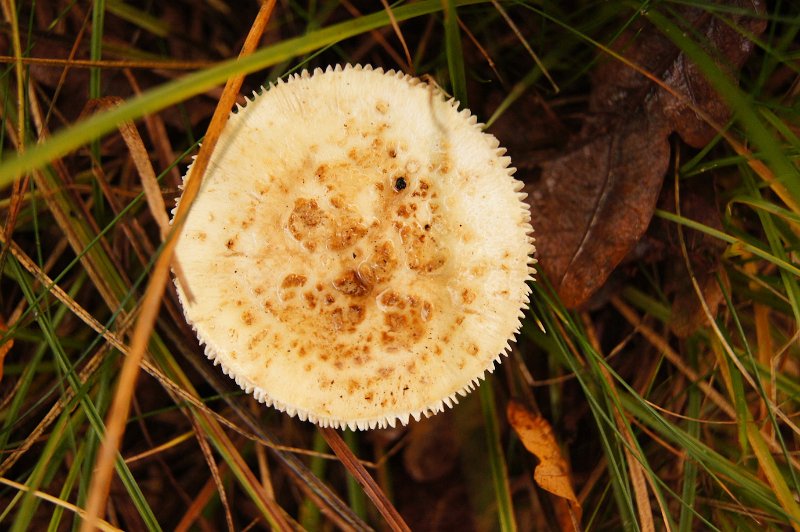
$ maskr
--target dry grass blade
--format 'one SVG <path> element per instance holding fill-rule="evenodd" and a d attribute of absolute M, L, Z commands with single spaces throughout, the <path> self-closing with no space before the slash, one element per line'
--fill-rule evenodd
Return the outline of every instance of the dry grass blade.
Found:
<path fill-rule="evenodd" d="M 118 225 L 126 237 L 133 251 L 143 266 L 149 262 L 147 258 L 154 253 L 155 249 L 146 232 L 137 219 L 126 219 L 120 218 Z M 108 178 L 103 170 L 101 166 L 93 166 L 92 171 L 95 182 L 102 193 L 108 204 L 115 216 L 119 217 L 123 209 L 118 198 L 115 193 L 116 192 L 108 182 Z"/>
<path fill-rule="evenodd" d="M 392 27 L 400 42 L 404 52 L 406 60 L 406 66 L 407 72 L 414 74 L 414 66 L 408 46 L 402 32 L 390 6 L 389 5 L 388 0 L 381 0 L 382 5 L 386 11 L 392 26 Z"/>
<path fill-rule="evenodd" d="M 20 154 L 24 153 L 26 136 L 25 131 L 24 109 L 25 101 L 25 74 L 21 60 L 22 56 L 16 6 L 14 0 L 5 0 L 2 4 L 2 9 L 4 16 L 11 26 L 12 32 L 11 36 L 14 53 L 14 58 L 16 78 L 17 100 L 17 150 Z M 9 239 L 13 233 L 22 203 L 22 199 L 28 187 L 30 175 L 26 174 L 14 180 L 12 190 L 11 203 L 4 228 L 5 236 Z M 3 248 L 0 252 L 0 272 L 4 266 L 7 248 Z"/>
<path fill-rule="evenodd" d="M 640 527 L 644 532 L 652 532 L 656 530 L 647 486 L 647 482 L 651 481 L 646 475 L 645 471 L 640 462 L 643 458 L 638 456 L 639 452 L 629 427 L 623 420 L 619 412 L 615 409 L 614 416 L 616 425 L 626 442 L 624 451 L 630 474 L 631 483 L 635 494 Z M 616 391 L 613 380 L 605 368 L 600 368 L 610 388 Z M 670 530 L 669 521 L 665 518 L 663 522 L 666 530 Z M 662 506 L 662 513 L 665 511 Z"/>
<path fill-rule="evenodd" d="M 95 528 L 98 517 L 102 516 L 110 485 L 114 462 L 129 414 L 131 400 L 139 370 L 161 303 L 162 296 L 168 280 L 171 260 L 178 239 L 174 233 L 166 244 L 157 262 L 144 296 L 140 315 L 134 330 L 130 352 L 123 365 L 117 390 L 106 420 L 107 431 L 98 455 L 96 471 L 90 486 L 87 508 L 87 520 L 83 523 L 82 531 L 89 532 Z M 244 77 L 240 75 L 229 79 L 222 98 L 212 119 L 206 139 L 195 163 L 195 177 L 188 182 L 181 205 L 176 215 L 174 230 L 179 230 L 190 206 L 199 189 L 201 179 L 220 134 L 226 122 Z M 248 55 L 255 49 L 270 17 L 275 4 L 274 0 L 263 3 L 240 54 Z"/>
<path fill-rule="evenodd" d="M 646 325 L 633 309 L 617 296 L 612 296 L 611 302 L 615 309 L 647 340 L 673 365 L 704 393 L 717 407 L 731 419 L 736 419 L 736 412 L 732 405 L 715 389 L 701 378 L 699 374 L 692 370 L 662 336 Z"/>
<path fill-rule="evenodd" d="M 15 180 L 12 188 L 11 199 L 4 229 L 4 232 L 7 238 L 11 238 L 13 234 L 22 205 L 24 196 L 28 190 L 30 180 L 29 175 L 25 175 L 22 179 Z M 2 270 L 8 250 L 5 247 L 0 254 L 0 270 Z"/>
<path fill-rule="evenodd" d="M 624 420 L 619 410 L 614 409 L 613 414 L 616 426 L 626 443 L 624 448 L 625 458 L 628 465 L 631 483 L 636 499 L 637 508 L 641 529 L 646 532 L 655 532 L 655 527 L 647 484 L 651 480 L 647 476 L 642 464 L 644 460 L 634 438 L 629 426 Z M 584 314 L 584 322 L 588 332 L 587 336 L 597 352 L 601 354 L 601 347 L 594 329 L 588 316 Z M 607 368 L 601 365 L 599 369 L 608 386 L 611 393 L 618 397 L 616 386 Z M 669 521 L 665 518 L 664 523 L 665 529 L 670 530 Z M 661 508 L 662 515 L 665 509 Z"/>
<path fill-rule="evenodd" d="M 501 5 L 498 0 L 492 0 L 492 3 L 495 8 L 501 15 L 516 36 L 521 44 L 532 58 L 541 71 L 553 88 L 556 93 L 560 91 L 559 87 L 537 55 L 530 46 L 515 23 Z"/>
<path fill-rule="evenodd" d="M 13 450 L 0 465 L 0 475 L 6 474 L 41 438 L 52 424 L 56 422 L 58 418 L 66 407 L 75 398 L 75 390 L 68 388 L 18 447 Z M 105 344 L 93 355 L 82 369 L 78 375 L 78 381 L 83 385 L 92 373 L 94 373 L 108 354 L 109 346 Z"/>
<path fill-rule="evenodd" d="M 91 10 L 87 10 L 77 35 L 74 40 L 71 48 L 63 67 L 51 99 L 49 108 L 47 113 L 42 121 L 41 125 L 37 126 L 40 131 L 46 131 L 48 127 L 50 117 L 52 113 L 56 111 L 56 104 L 67 80 L 67 76 L 70 71 L 70 61 L 74 59 L 78 52 L 84 37 L 89 27 L 89 22 L 91 15 Z"/>
<path fill-rule="evenodd" d="M 175 532 L 186 532 L 194 525 L 196 521 L 202 517 L 202 513 L 215 491 L 215 482 L 210 478 L 204 485 L 191 504 L 175 528 Z"/>
<path fill-rule="evenodd" d="M 177 446 L 186 441 L 190 440 L 194 434 L 193 432 L 187 432 L 176 437 L 169 441 L 151 448 L 141 453 L 124 459 L 126 464 L 130 464 L 140 460 L 147 459 Z"/>
<path fill-rule="evenodd" d="M 117 336 L 107 330 L 56 285 L 12 242 L 10 250 L 23 266 L 36 276 L 37 280 L 48 287 L 49 291 L 53 294 L 87 324 L 104 337 L 107 342 L 87 363 L 78 376 L 81 383 L 85 382 L 106 357 L 108 348 L 112 347 L 127 355 L 129 350 Z M 273 445 L 243 431 L 234 424 L 206 407 L 197 397 L 189 393 L 173 382 L 150 363 L 145 360 L 142 364 L 143 369 L 157 380 L 172 395 L 176 403 L 181 399 L 201 412 L 206 423 L 210 423 L 214 420 L 257 443 L 277 449 L 292 452 L 302 452 L 302 450 Z M 69 401 L 74 397 L 74 391 L 68 390 L 25 440 L 0 466 L 0 475 L 12 467 L 32 446 L 55 420 Z M 232 443 L 217 427 L 213 426 L 204 432 L 213 432 L 217 440 L 221 440 L 225 448 L 231 452 L 231 459 L 237 462 L 239 468 L 244 467 L 250 483 L 255 481 L 254 475 L 247 470 L 241 457 L 234 452 L 236 448 Z M 264 506 L 271 509 L 273 517 L 277 515 L 276 522 L 284 528 L 288 527 L 280 514 L 280 509 L 260 491 L 257 495 Z M 311 453 L 329 459 L 334 457 Z"/>
<path fill-rule="evenodd" d="M 45 200 L 48 208 L 59 228 L 64 234 L 73 250 L 81 256 L 81 260 L 92 282 L 109 308 L 118 308 L 120 300 L 114 286 L 112 278 L 127 280 L 124 270 L 111 253 L 107 242 L 102 238 L 96 243 L 103 250 L 99 253 L 87 246 L 100 232 L 96 222 L 84 203 L 76 196 L 70 196 L 74 191 L 69 186 L 74 182 L 70 178 L 65 166 L 61 161 L 57 160 L 53 162 L 54 176 L 43 171 L 35 171 L 33 175 L 36 186 Z M 40 139 L 47 138 L 46 123 L 37 99 L 34 95 L 33 88 L 34 83 L 31 81 L 30 111 Z M 115 275 L 110 275 L 108 268 L 108 261 L 112 261 Z M 83 220 L 84 224 L 73 223 L 76 215 Z"/>
<path fill-rule="evenodd" d="M 610 301 L 614 307 L 631 325 L 635 327 L 642 336 L 658 349 L 660 353 L 706 395 L 720 410 L 733 420 L 737 419 L 736 411 L 732 405 L 715 389 L 701 378 L 697 373 L 687 366 L 681 357 L 668 343 L 664 338 L 647 326 L 631 307 L 625 303 L 617 296 L 613 296 Z M 774 437 L 769 437 L 766 442 L 772 452 L 781 453 L 782 449 Z M 791 463 L 793 467 L 800 469 L 800 462 L 790 456 Z"/>
<path fill-rule="evenodd" d="M 497 68 L 497 65 L 488 52 L 461 18 L 458 18 L 458 22 L 460 29 L 464 32 L 492 70 L 499 80 L 504 83 L 503 77 Z"/>
<path fill-rule="evenodd" d="M 86 514 L 84 510 L 68 502 L 46 493 L 38 490 L 32 490 L 34 496 L 70 511 L 84 518 Z M 24 492 L 32 491 L 27 486 L 5 478 L 0 477 L 0 483 Z M 121 532 L 121 530 L 105 520 L 99 520 L 97 526 L 98 529 L 109 532 Z"/>
<path fill-rule="evenodd" d="M 793 520 L 790 524 L 795 531 L 800 531 L 800 507 L 770 452 L 768 441 L 752 419 L 750 411 L 745 410 L 743 420 L 740 414 L 740 422 L 744 420 L 747 438 L 758 461 L 761 470 L 767 479 L 782 507 Z M 683 228 L 679 224 L 678 229 L 679 241 L 684 261 L 693 287 L 709 324 L 716 334 L 715 350 L 719 352 L 718 356 L 724 369 L 723 374 L 730 375 L 731 371 L 728 365 L 728 361 L 732 362 L 742 376 L 755 391 L 759 390 L 760 378 L 757 374 L 753 376 L 748 373 L 724 335 L 722 334 L 697 280 L 689 257 Z M 775 416 L 780 418 L 797 433 L 798 429 L 768 395 L 764 395 L 763 402 Z M 674 183 L 676 211 L 680 216 L 679 183 L 677 175 Z M 728 376 L 727 381 L 730 392 L 735 392 Z M 786 458 L 791 459 L 789 453 L 783 452 Z M 723 348 L 728 358 L 721 354 Z M 775 448 L 776 454 L 782 454 Z M 754 379 L 759 379 L 757 384 Z"/>
<path fill-rule="evenodd" d="M 758 391 L 759 387 L 755 381 L 755 377 L 748 372 L 728 341 L 713 317 L 713 315 L 704 297 L 701 289 L 695 277 L 691 272 L 691 268 L 689 265 L 690 279 L 703 309 L 708 319 L 710 325 L 726 354 L 731 361 L 748 384 L 753 390 Z M 800 427 L 776 404 L 768 396 L 763 399 L 767 405 L 777 417 L 781 419 L 794 433 L 800 435 Z M 770 449 L 774 452 L 782 452 L 773 438 L 770 442 Z M 798 467 L 796 460 L 792 460 L 794 466 Z"/>
<path fill-rule="evenodd" d="M 0 55 L 0 63 L 19 63 L 23 65 L 37 65 L 62 68 L 99 68 L 108 69 L 112 68 L 123 69 L 150 69 L 173 70 L 197 70 L 213 66 L 215 63 L 211 61 L 175 61 L 159 60 L 155 61 L 139 60 L 95 60 L 48 58 L 40 57 L 23 57 L 18 59 L 13 56 Z"/>
<path fill-rule="evenodd" d="M 170 225 L 166 207 L 156 175 L 151 163 L 149 155 L 139 132 L 133 122 L 127 121 L 119 124 L 118 128 L 139 174 L 149 209 L 159 228 L 161 239 L 166 240 L 170 231 Z M 106 97 L 91 102 L 88 111 L 98 107 L 105 109 L 121 104 L 125 101 L 118 97 Z M 179 281 L 186 285 L 183 272 L 178 261 L 173 260 L 172 268 Z M 109 202 L 113 205 L 114 200 L 108 195 Z M 136 250 L 137 248 L 134 240 L 130 239 Z"/>
<path fill-rule="evenodd" d="M 766 391 L 767 395 L 773 402 L 777 402 L 777 386 L 775 386 L 775 373 L 772 363 L 774 352 L 774 348 L 771 335 L 770 316 L 770 308 L 762 304 L 755 303 L 753 308 L 754 312 L 754 321 L 756 332 L 758 360 L 765 367 L 770 368 L 770 381 L 766 385 Z M 770 424 L 766 424 L 763 428 L 764 434 L 768 439 L 772 437 L 774 427 Z M 760 406 L 760 418 L 766 418 L 767 414 L 767 407 L 763 402 Z"/>
<path fill-rule="evenodd" d="M 176 156 L 171 144 L 163 117 L 158 114 L 148 114 L 143 117 L 148 134 L 155 148 L 158 159 L 161 167 L 166 168 L 170 166 L 172 162 L 176 160 Z M 131 69 L 125 68 L 123 73 L 134 92 L 137 96 L 141 96 L 142 92 L 138 82 Z M 173 165 L 169 172 L 175 183 L 179 183 L 181 178 L 177 165 Z"/>
<path fill-rule="evenodd" d="M 93 316 L 79 305 L 65 292 L 58 286 L 12 241 L 6 240 L 0 232 L 0 244 L 7 247 L 18 262 L 43 286 L 78 317 L 100 334 L 107 334 L 106 339 L 108 343 L 102 346 L 89 360 L 81 370 L 78 376 L 79 382 L 84 383 L 100 365 L 107 355 L 109 350 L 113 347 L 124 353 L 128 349 L 99 323 L 95 320 Z M 4 475 L 39 439 L 58 417 L 66 406 L 74 397 L 76 392 L 71 388 L 67 388 L 63 394 L 25 439 L 22 444 L 11 452 L 0 465 L 0 475 Z M 124 334 L 126 326 L 122 324 L 119 329 L 119 334 Z"/>
<path fill-rule="evenodd" d="M 678 236 L 685 265 L 689 274 L 690 280 L 709 325 L 715 334 L 728 357 L 748 384 L 754 391 L 758 391 L 760 387 L 756 380 L 758 376 L 754 376 L 746 369 L 721 330 L 707 301 L 703 291 L 698 282 L 689 258 L 682 225 L 677 225 Z M 769 396 L 763 398 L 769 409 L 779 418 L 796 434 L 800 435 L 800 429 Z M 681 216 L 679 199 L 680 195 L 680 183 L 676 173 L 676 178 L 674 182 L 676 207 L 676 213 Z M 771 450 L 780 452 L 775 441 L 771 440 L 775 446 L 770 445 Z"/>
<path fill-rule="evenodd" d="M 293 528 L 283 510 L 274 499 L 270 498 L 261 487 L 257 478 L 243 458 L 237 448 L 219 425 L 209 422 L 211 418 L 201 418 L 200 423 L 205 433 L 215 440 L 222 443 L 221 448 L 228 453 L 228 460 L 234 470 L 243 476 L 243 485 L 254 490 L 249 492 L 250 497 L 265 510 L 270 521 L 268 524 L 275 530 L 289 530 Z"/>
<path fill-rule="evenodd" d="M 405 61 L 393 46 L 391 46 L 383 35 L 381 31 L 377 30 L 371 30 L 370 33 L 375 43 L 379 44 L 393 60 L 397 65 L 402 65 Z M 362 12 L 348 0 L 342 0 L 342 4 L 353 17 L 358 17 L 362 16 Z M 364 49 L 354 54 L 354 59 L 363 55 L 368 49 L 372 48 L 373 43 L 366 43 Z"/>
<path fill-rule="evenodd" d="M 166 212 L 166 206 L 147 150 L 134 122 L 126 121 L 117 126 L 139 174 L 150 212 L 159 227 L 161 238 L 165 240 L 170 230 L 169 219 Z M 109 109 L 124 102 L 123 98 L 115 97 L 105 97 L 93 101 L 87 109 L 89 113 L 97 108 Z"/>
<path fill-rule="evenodd" d="M 206 440 L 202 428 L 195 419 L 191 418 L 192 423 L 197 439 L 200 448 L 211 473 L 219 497 L 220 503 L 224 509 L 225 519 L 228 529 L 231 532 L 235 530 L 230 506 L 223 481 L 220 473 L 220 469 L 216 463 L 209 444 Z"/>
<path fill-rule="evenodd" d="M 22 52 L 17 14 L 16 2 L 13 0 L 3 0 L 2 5 L 2 9 L 4 17 L 11 27 L 11 43 L 14 53 L 12 60 L 15 65 L 17 97 L 17 138 L 18 140 L 17 149 L 21 154 L 24 150 L 25 136 L 25 122 L 24 118 L 25 94 L 25 74 L 22 61 Z"/>
<path fill-rule="evenodd" d="M 395 531 L 411 531 L 396 509 L 391 503 L 373 478 L 355 456 L 335 429 L 327 428 L 319 428 L 322 434 L 328 444 L 348 471 L 362 487 L 367 495 L 384 518 L 391 529 Z"/>
<path fill-rule="evenodd" d="M 3 375 L 4 361 L 6 356 L 13 346 L 14 342 L 13 338 L 2 338 L 0 346 L 0 381 L 2 381 Z M 4 335 L 8 330 L 7 324 L 6 323 L 2 316 L 0 316 L 0 334 Z"/>
<path fill-rule="evenodd" d="M 6 240 L 4 236 L 0 233 L 0 244 L 8 246 L 12 254 L 28 272 L 32 274 L 43 286 L 47 287 L 47 291 L 68 307 L 74 314 L 100 334 L 106 333 L 107 329 L 100 324 L 91 314 L 80 306 L 43 271 L 37 266 L 33 260 L 29 257 L 12 241 Z M 124 352 L 128 350 L 121 341 L 114 335 L 110 335 L 105 339 L 114 347 Z"/>

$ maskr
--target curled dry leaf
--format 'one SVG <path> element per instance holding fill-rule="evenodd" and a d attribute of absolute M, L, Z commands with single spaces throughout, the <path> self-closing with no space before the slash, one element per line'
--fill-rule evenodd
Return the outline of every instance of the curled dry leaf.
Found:
<path fill-rule="evenodd" d="M 664 118 L 670 130 L 678 133 L 683 141 L 695 148 L 702 148 L 715 137 L 716 131 L 698 116 L 688 103 L 701 110 L 719 124 L 724 124 L 731 117 L 731 111 L 706 79 L 697 65 L 689 61 L 671 41 L 645 21 L 622 34 L 614 45 L 614 49 L 632 63 L 660 77 L 665 84 L 681 95 L 681 100 L 621 62 L 608 58 L 600 64 L 593 77 L 593 87 L 589 105 L 591 114 L 610 116 L 614 118 L 625 117 L 633 111 Z M 731 8 L 753 13 L 749 16 L 740 15 L 719 17 L 703 8 L 686 7 L 676 11 L 679 24 L 692 34 L 701 35 L 701 43 L 720 69 L 733 78 L 752 52 L 753 45 L 747 35 L 759 35 L 766 28 L 766 19 L 756 17 L 764 12 L 763 1 L 737 0 L 729 3 Z"/>
<path fill-rule="evenodd" d="M 669 159 L 667 136 L 676 131 L 689 146 L 705 146 L 717 133 L 693 111 L 700 109 L 718 123 L 726 123 L 731 111 L 694 64 L 688 61 L 675 45 L 649 24 L 643 22 L 619 38 L 614 49 L 633 63 L 658 76 L 684 98 L 680 100 L 621 62 L 611 59 L 601 63 L 594 77 L 589 106 L 590 116 L 575 142 L 577 148 L 543 164 L 540 181 L 531 197 L 533 224 L 537 229 L 539 263 L 567 307 L 574 308 L 583 304 L 600 288 L 614 269 L 628 254 L 649 225 Z M 735 15 L 725 20 L 706 10 L 685 7 L 677 15 L 687 31 L 704 36 L 705 48 L 724 71 L 734 76 L 754 47 L 746 36 L 760 34 L 766 23 L 751 16 Z M 734 2 L 736 8 L 757 14 L 763 12 L 763 2 Z"/>
<path fill-rule="evenodd" d="M 764 13 L 764 2 L 759 0 L 738 0 L 727 3 L 734 9 L 740 9 L 744 14 L 750 10 L 754 16 L 737 15 L 721 18 L 701 9 L 688 8 L 681 14 L 688 25 L 702 32 L 707 43 L 706 50 L 723 72 L 734 78 L 753 50 L 753 43 L 748 39 L 748 35 L 759 35 L 766 29 L 767 19 L 757 16 Z M 701 72 L 697 65 L 686 60 L 684 54 L 679 54 L 663 76 L 665 83 L 686 97 L 697 107 L 701 109 L 718 123 L 723 125 L 731 118 L 731 111 Z M 656 98 L 648 105 L 654 110 L 660 110 L 683 141 L 695 148 L 702 148 L 716 136 L 717 132 L 688 106 L 663 89 L 659 89 Z"/>
<path fill-rule="evenodd" d="M 561 498 L 556 510 L 562 530 L 572 530 L 577 529 L 576 525 L 580 522 L 582 510 L 571 484 L 569 474 L 569 465 L 562 455 L 550 425 L 542 416 L 536 415 L 517 402 L 510 401 L 507 408 L 507 417 L 509 422 L 514 429 L 526 449 L 537 457 L 540 462 L 534 470 L 534 479 L 541 488 Z"/>

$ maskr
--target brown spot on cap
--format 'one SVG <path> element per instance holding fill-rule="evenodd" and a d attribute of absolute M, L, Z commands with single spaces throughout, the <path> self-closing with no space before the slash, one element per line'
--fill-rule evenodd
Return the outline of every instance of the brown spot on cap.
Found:
<path fill-rule="evenodd" d="M 369 287 L 365 284 L 356 271 L 352 270 L 348 270 L 339 276 L 333 283 L 334 288 L 339 291 L 350 296 L 363 296 L 369 292 Z"/>
<path fill-rule="evenodd" d="M 281 284 L 281 288 L 300 287 L 304 286 L 307 281 L 307 277 L 303 275 L 295 274 L 288 274 L 283 280 Z"/>
<path fill-rule="evenodd" d="M 476 295 L 472 290 L 468 288 L 464 288 L 461 293 L 461 297 L 462 301 L 465 305 L 469 305 L 475 301 Z"/>
<path fill-rule="evenodd" d="M 317 200 L 300 198 L 295 201 L 295 206 L 290 216 L 290 227 L 314 227 L 321 223 L 324 218 L 324 214 L 320 209 L 316 201 Z"/>

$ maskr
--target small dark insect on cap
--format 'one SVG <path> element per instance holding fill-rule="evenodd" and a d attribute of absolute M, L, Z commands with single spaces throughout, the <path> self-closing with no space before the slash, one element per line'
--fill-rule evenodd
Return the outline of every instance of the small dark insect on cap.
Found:
<path fill-rule="evenodd" d="M 395 190 L 400 191 L 406 188 L 407 187 L 407 183 L 404 177 L 398 177 L 395 181 L 395 182 L 394 186 Z"/>

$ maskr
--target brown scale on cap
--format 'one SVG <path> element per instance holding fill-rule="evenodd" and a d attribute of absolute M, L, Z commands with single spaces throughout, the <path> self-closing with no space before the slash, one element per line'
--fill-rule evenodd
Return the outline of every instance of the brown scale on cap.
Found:
<path fill-rule="evenodd" d="M 526 305 L 532 268 L 529 214 L 496 140 L 482 132 L 474 119 L 445 100 L 434 89 L 406 76 L 356 67 L 306 74 L 274 87 L 230 118 L 176 251 L 197 301 L 189 304 L 178 286 L 187 316 L 212 357 L 247 390 L 262 401 L 325 426 L 372 428 L 436 413 L 474 387 L 487 370 L 491 370 L 519 326 L 520 310 Z M 230 302 L 239 309 L 233 318 L 224 313 Z"/>
<path fill-rule="evenodd" d="M 303 306 L 286 305 L 278 317 L 282 322 L 305 328 L 310 322 L 325 324 L 315 332 L 318 344 L 309 350 L 323 352 L 341 333 L 355 333 L 367 314 L 380 314 L 382 324 L 377 334 L 380 344 L 390 350 L 408 348 L 423 337 L 427 330 L 426 322 L 432 317 L 433 304 L 418 295 L 401 296 L 391 288 L 394 272 L 402 268 L 431 273 L 445 264 L 444 252 L 432 243 L 430 223 L 421 224 L 415 215 L 404 215 L 412 225 L 400 225 L 391 216 L 364 228 L 360 221 L 354 221 L 353 209 L 339 193 L 331 197 L 329 209 L 325 207 L 324 198 L 300 198 L 295 200 L 288 224 L 291 234 L 302 246 L 293 253 L 308 253 L 308 264 L 313 265 L 316 255 L 329 254 L 334 257 L 329 263 L 339 263 L 340 271 L 334 276 L 316 275 L 328 289 L 324 290 L 323 305 L 317 309 L 317 296 L 311 291 L 305 292 Z M 309 272 L 288 274 L 281 283 L 281 299 L 284 303 L 295 296 L 290 288 L 305 286 Z M 384 210 L 391 212 L 394 204 L 408 205 L 406 198 L 400 198 L 392 189 L 384 188 L 377 199 Z M 350 150 L 348 156 L 358 166 L 371 154 L 362 155 L 356 150 Z M 392 240 L 401 241 L 405 264 L 399 263 Z M 342 245 L 342 227 L 360 227 L 349 232 L 346 245 Z M 425 198 L 430 185 L 422 181 L 426 195 L 417 194 L 411 205 Z M 315 175 L 333 176 L 331 170 L 318 168 Z M 360 351 L 345 347 L 338 350 L 345 353 Z M 400 238 L 386 239 L 394 231 Z M 369 350 L 367 345 L 361 345 L 361 351 Z M 358 250 L 350 253 L 342 253 L 346 249 Z"/>

